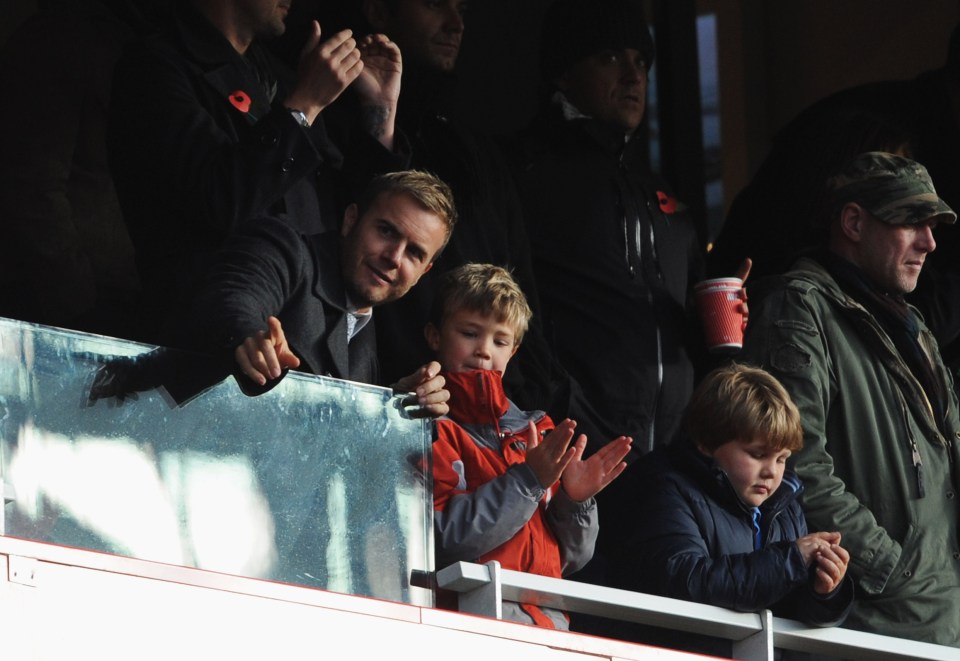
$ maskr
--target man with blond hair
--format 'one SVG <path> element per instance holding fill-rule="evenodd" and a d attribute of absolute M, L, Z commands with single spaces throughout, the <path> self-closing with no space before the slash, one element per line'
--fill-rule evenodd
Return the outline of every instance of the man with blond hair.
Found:
<path fill-rule="evenodd" d="M 370 383 L 380 382 L 372 308 L 403 296 L 432 266 L 449 237 L 457 218 L 448 186 L 431 174 L 418 171 L 401 171 L 374 178 L 358 201 L 346 207 L 340 232 L 305 235 L 280 219 L 267 218 L 251 223 L 227 242 L 195 300 L 192 320 L 193 343 L 222 356 L 232 366 L 242 387 L 253 393 L 273 387 L 288 369 Z M 428 363 L 393 385 L 399 390 L 415 392 L 426 414 L 445 414 L 447 397 L 437 363 Z"/>

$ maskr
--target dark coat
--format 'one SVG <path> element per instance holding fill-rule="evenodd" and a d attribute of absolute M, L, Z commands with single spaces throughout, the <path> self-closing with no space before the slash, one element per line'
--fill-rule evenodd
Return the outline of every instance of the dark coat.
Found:
<path fill-rule="evenodd" d="M 234 349 L 247 337 L 267 328 L 267 318 L 272 315 L 279 318 L 291 349 L 301 360 L 299 371 L 368 383 L 378 383 L 375 331 L 371 320 L 348 344 L 345 293 L 341 271 L 339 234 L 331 232 L 305 236 L 282 220 L 266 218 L 248 224 L 231 238 L 220 252 L 196 298 L 193 314 L 198 348 L 221 354 L 225 364 L 234 369 Z"/>
<path fill-rule="evenodd" d="M 123 43 L 149 30 L 150 19 L 140 13 L 140 3 L 124 0 L 48 0 L 39 2 L 39 10 L 12 33 L 0 52 L 0 88 L 12 91 L 11 102 L 0 105 L 0 218 L 4 234 L 0 246 L 0 316 L 124 337 L 136 337 L 136 304 L 140 287 L 134 262 L 134 254 L 108 167 L 105 139 L 112 73 Z"/>
<path fill-rule="evenodd" d="M 761 548 L 754 550 L 754 531 L 750 509 L 739 500 L 725 474 L 717 468 L 712 459 L 682 441 L 644 456 L 638 467 L 643 478 L 635 530 L 629 549 L 635 571 L 631 586 L 640 591 L 748 612 L 771 608 L 779 615 L 821 626 L 832 626 L 841 623 L 852 605 L 853 585 L 847 578 L 829 598 L 817 595 L 812 588 L 812 572 L 807 568 L 795 540 L 809 533 L 799 499 L 803 487 L 796 475 L 788 470 L 779 489 L 760 506 Z"/>
<path fill-rule="evenodd" d="M 292 77 L 266 50 L 254 43 L 242 57 L 218 30 L 194 10 L 181 5 L 174 21 L 160 36 L 130 45 L 116 67 L 108 137 L 109 155 L 126 221 L 137 252 L 137 262 L 146 295 L 159 320 L 166 318 L 196 284 L 222 240 L 241 223 L 255 217 L 284 215 L 298 230 L 312 234 L 338 227 L 343 208 L 355 192 L 345 185 L 339 170 L 352 168 L 326 134 L 323 121 L 317 121 L 306 131 L 281 104 L 290 91 Z M 372 173 L 397 168 L 398 160 L 370 136 L 356 131 L 356 143 L 345 150 L 362 170 Z M 358 175 L 349 181 L 360 182 L 365 179 Z"/>
<path fill-rule="evenodd" d="M 883 324 L 844 289 L 819 260 L 801 259 L 787 275 L 769 280 L 754 296 L 752 315 L 740 360 L 767 369 L 782 383 L 799 410 L 804 432 L 804 447 L 791 458 L 791 464 L 807 485 L 803 498 L 804 512 L 811 525 L 840 531 L 851 558 L 849 575 L 857 583 L 858 600 L 846 624 L 851 628 L 957 647 L 960 641 L 960 507 L 956 495 L 960 486 L 960 416 L 952 378 L 941 359 L 930 329 L 919 323 L 916 337 L 940 385 L 935 389 L 949 394 L 942 419 L 934 413 L 930 397 Z"/>
<path fill-rule="evenodd" d="M 547 341 L 562 366 L 567 370 L 612 435 L 590 437 L 590 453 L 617 434 L 631 435 L 634 448 L 627 461 L 669 441 L 677 430 L 694 385 L 694 353 L 703 345 L 688 294 L 703 272 L 703 259 L 692 219 L 672 197 L 665 183 L 647 169 L 639 143 L 625 140 L 623 132 L 589 119 L 565 120 L 554 106 L 539 118 L 522 140 L 516 162 L 518 185 L 531 246 Z M 633 519 L 635 479 L 632 466 L 596 497 L 603 517 L 595 557 L 583 573 L 583 580 L 621 587 L 622 570 L 609 563 L 625 542 Z"/>
<path fill-rule="evenodd" d="M 674 200 L 664 182 L 649 172 L 636 141 L 625 142 L 623 133 L 590 119 L 564 120 L 553 107 L 524 138 L 518 165 L 518 187 L 528 228 L 546 335 L 562 365 L 569 371 L 611 430 L 634 437 L 634 448 L 641 453 L 669 440 L 676 430 L 693 386 L 694 375 L 691 351 L 700 345 L 688 295 L 703 271 L 703 259 L 693 221 Z M 652 231 L 654 239 L 651 255 L 640 248 Z"/>

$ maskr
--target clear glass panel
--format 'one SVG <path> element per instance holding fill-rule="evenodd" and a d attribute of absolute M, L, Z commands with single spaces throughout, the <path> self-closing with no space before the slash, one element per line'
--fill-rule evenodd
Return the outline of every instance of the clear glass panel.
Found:
<path fill-rule="evenodd" d="M 433 570 L 432 499 L 424 470 L 429 464 L 430 427 L 426 422 L 411 419 L 389 389 L 290 372 L 272 391 L 253 398 L 243 394 L 232 377 L 221 381 L 209 362 L 196 356 L 103 337 L 0 319 L 0 471 L 5 493 L 2 534 L 133 557 L 430 606 L 430 591 L 409 587 L 411 569 Z"/>

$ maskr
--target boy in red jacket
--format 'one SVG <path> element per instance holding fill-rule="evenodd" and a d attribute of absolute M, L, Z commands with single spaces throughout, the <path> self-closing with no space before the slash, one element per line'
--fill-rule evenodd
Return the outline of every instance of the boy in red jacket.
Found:
<path fill-rule="evenodd" d="M 511 357 L 516 352 L 532 314 L 525 297 L 507 270 L 488 264 L 467 264 L 444 274 L 425 334 L 430 348 L 436 352 L 450 393 L 450 415 L 437 421 L 438 437 L 433 446 L 435 525 L 438 568 L 460 560 L 479 562 L 498 560 L 503 568 L 556 577 L 576 571 L 591 558 L 598 529 L 597 508 L 593 497 L 623 471 L 632 439 L 619 437 L 585 460 L 581 458 L 588 439 L 581 434 L 571 446 L 576 422 L 568 419 L 556 426 L 543 411 L 520 411 L 504 394 L 501 378 Z M 503 618 L 553 628 L 568 629 L 568 620 L 562 611 L 506 601 L 503 605 Z"/>

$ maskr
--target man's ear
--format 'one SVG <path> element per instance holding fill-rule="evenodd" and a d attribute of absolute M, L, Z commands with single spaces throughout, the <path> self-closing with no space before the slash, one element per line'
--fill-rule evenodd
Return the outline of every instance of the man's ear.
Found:
<path fill-rule="evenodd" d="M 341 236 L 345 237 L 349 235 L 355 225 L 358 218 L 358 208 L 356 204 L 352 203 L 345 209 L 341 230 Z"/>
<path fill-rule="evenodd" d="M 362 5 L 362 11 L 367 21 L 376 32 L 386 32 L 389 21 L 390 11 L 384 0 L 363 0 Z"/>
<path fill-rule="evenodd" d="M 440 343 L 440 333 L 438 328 L 432 322 L 428 322 L 424 329 L 424 335 L 429 348 L 433 351 L 438 351 Z"/>
<path fill-rule="evenodd" d="M 849 202 L 841 209 L 839 219 L 839 225 L 841 233 L 847 240 L 855 243 L 859 243 L 861 239 L 864 224 L 866 221 L 866 211 L 858 204 L 853 202 Z"/>

